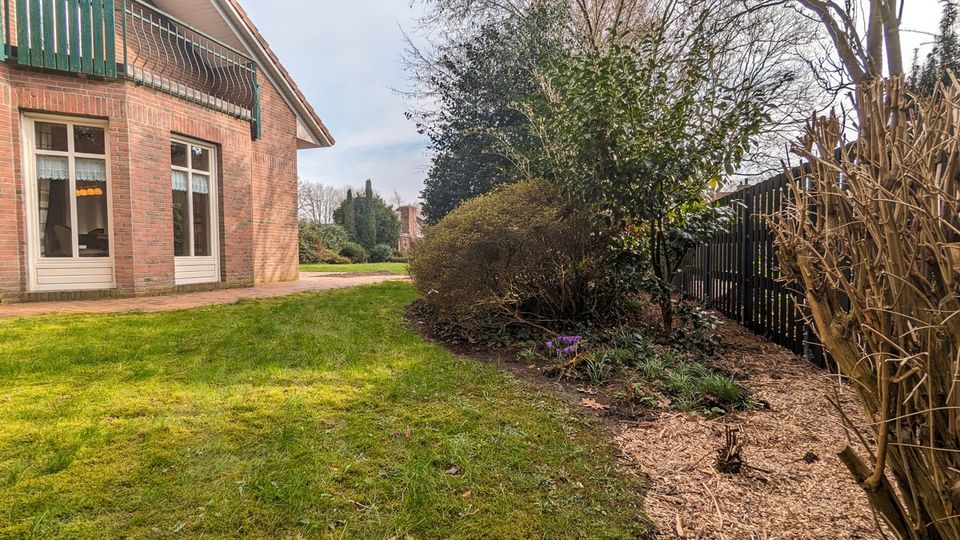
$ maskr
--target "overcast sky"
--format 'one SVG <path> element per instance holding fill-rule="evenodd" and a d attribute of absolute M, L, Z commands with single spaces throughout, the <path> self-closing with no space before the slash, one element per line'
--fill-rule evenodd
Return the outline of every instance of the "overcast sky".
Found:
<path fill-rule="evenodd" d="M 406 87 L 407 81 L 400 58 L 404 47 L 402 30 L 415 31 L 417 8 L 410 7 L 410 0 L 240 0 L 243 5 L 336 138 L 337 144 L 333 148 L 302 151 L 298 154 L 300 177 L 332 185 L 361 185 L 369 177 L 377 190 L 389 198 L 396 189 L 407 203 L 417 201 L 429 162 L 425 139 L 417 133 L 414 125 L 404 117 L 405 102 L 393 89 Z M 938 0 L 906 0 L 903 29 L 932 33 L 936 31 L 940 16 Z M 905 32 L 903 36 L 905 61 L 910 62 L 913 49 L 931 40 L 927 35 Z"/>

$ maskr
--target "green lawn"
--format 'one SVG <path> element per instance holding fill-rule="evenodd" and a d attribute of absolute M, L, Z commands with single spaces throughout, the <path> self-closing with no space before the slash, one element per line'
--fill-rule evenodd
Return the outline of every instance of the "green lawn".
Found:
<path fill-rule="evenodd" d="M 363 264 L 308 264 L 300 265 L 300 270 L 304 272 L 325 272 L 356 273 L 387 272 L 399 275 L 405 275 L 408 273 L 407 264 L 403 263 L 365 263 Z"/>
<path fill-rule="evenodd" d="M 598 426 L 552 396 L 543 395 L 493 367 L 453 356 L 409 331 L 402 314 L 416 294 L 407 283 L 388 283 L 369 287 L 160 314 L 54 316 L 0 321 L 0 537 L 131 538 L 199 537 L 318 538 L 633 538 L 645 532 L 641 516 L 641 486 L 618 470 L 613 449 Z"/>

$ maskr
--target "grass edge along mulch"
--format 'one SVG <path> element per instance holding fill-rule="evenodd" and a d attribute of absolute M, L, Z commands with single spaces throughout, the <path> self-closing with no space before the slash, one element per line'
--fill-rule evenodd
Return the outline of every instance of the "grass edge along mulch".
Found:
<path fill-rule="evenodd" d="M 522 358 L 519 349 L 492 350 L 439 337 L 423 311 L 411 308 L 407 314 L 415 330 L 459 354 L 504 370 L 600 419 L 620 448 L 623 465 L 649 480 L 644 510 L 653 522 L 657 538 L 743 538 L 809 540 L 828 538 L 878 538 L 875 519 L 864 495 L 834 453 L 839 444 L 848 440 L 838 414 L 827 398 L 835 395 L 850 419 L 863 421 L 857 403 L 837 377 L 723 317 L 718 329 L 723 343 L 714 367 L 732 376 L 751 396 L 757 406 L 719 416 L 652 407 L 643 412 L 610 407 L 602 392 L 581 380 L 545 375 L 543 364 Z M 740 439 L 745 466 L 735 475 L 716 470 L 718 451 L 724 447 L 728 427 Z"/>
<path fill-rule="evenodd" d="M 416 294 L 406 283 L 387 284 L 158 314 L 44 316 L 0 321 L 0 489 L 0 536 L 83 537 L 189 537 L 204 536 L 397 538 L 524 538 L 634 538 L 648 534 L 641 479 L 619 468 L 616 448 L 596 422 L 567 404 L 491 367 L 457 357 L 410 332 L 403 313 Z"/>

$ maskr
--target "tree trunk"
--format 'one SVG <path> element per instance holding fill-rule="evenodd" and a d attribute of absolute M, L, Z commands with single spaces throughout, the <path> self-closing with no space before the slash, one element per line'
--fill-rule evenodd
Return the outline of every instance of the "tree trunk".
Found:
<path fill-rule="evenodd" d="M 665 295 L 658 295 L 657 302 L 659 305 L 661 313 L 661 330 L 663 333 L 664 338 L 669 339 L 672 334 L 674 317 L 672 300 L 669 294 Z"/>

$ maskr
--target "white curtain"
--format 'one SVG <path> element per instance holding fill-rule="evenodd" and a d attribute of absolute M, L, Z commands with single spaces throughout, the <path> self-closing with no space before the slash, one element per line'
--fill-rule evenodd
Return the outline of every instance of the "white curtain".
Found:
<path fill-rule="evenodd" d="M 75 158 L 76 180 L 79 182 L 96 182 L 105 183 L 107 178 L 106 173 L 106 165 L 104 160 L 95 159 Z"/>
<path fill-rule="evenodd" d="M 37 155 L 37 172 L 38 178 L 50 180 L 57 180 L 64 181 L 69 179 L 68 158 L 64 157 L 55 156 Z"/>
<path fill-rule="evenodd" d="M 209 177 L 201 175 L 194 174 L 193 179 L 193 193 L 200 194 L 209 194 Z"/>
<path fill-rule="evenodd" d="M 176 170 L 172 170 L 172 189 L 176 191 L 188 191 L 188 176 L 186 172 Z"/>

